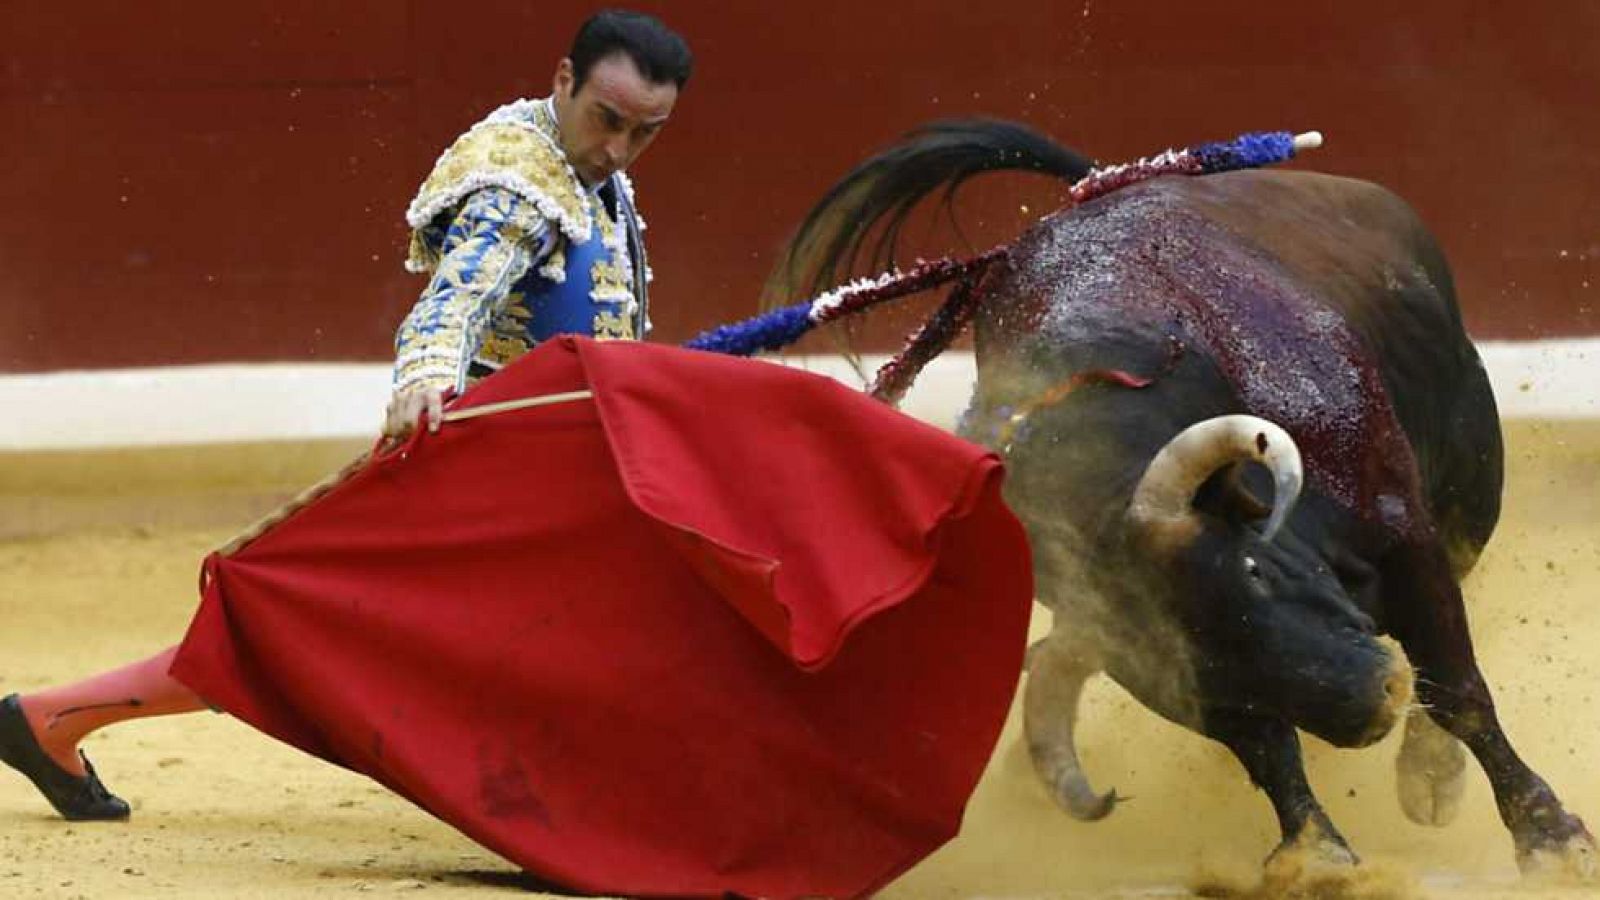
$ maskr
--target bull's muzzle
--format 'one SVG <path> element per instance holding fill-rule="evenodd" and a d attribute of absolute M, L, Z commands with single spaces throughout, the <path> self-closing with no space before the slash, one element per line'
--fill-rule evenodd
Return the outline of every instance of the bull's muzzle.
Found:
<path fill-rule="evenodd" d="M 1378 688 L 1381 694 L 1371 721 L 1355 746 L 1367 746 L 1380 740 L 1387 735 L 1411 706 L 1414 695 L 1414 672 L 1398 643 L 1388 638 L 1380 638 L 1379 643 L 1387 654 L 1388 662 Z"/>

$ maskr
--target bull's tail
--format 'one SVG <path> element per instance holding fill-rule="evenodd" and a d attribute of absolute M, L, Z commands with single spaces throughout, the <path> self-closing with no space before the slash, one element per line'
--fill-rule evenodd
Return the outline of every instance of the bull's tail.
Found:
<path fill-rule="evenodd" d="M 1077 182 L 1092 170 L 1093 161 L 1022 125 L 990 118 L 937 122 L 918 129 L 901 141 L 854 167 L 813 207 L 788 245 L 768 281 L 764 299 L 768 308 L 819 293 L 858 270 L 879 271 L 893 268 L 896 244 L 903 225 L 920 201 L 943 188 L 943 203 L 947 209 L 959 187 L 975 175 L 996 171 L 1034 171 Z"/>
<path fill-rule="evenodd" d="M 1035 171 L 1075 182 L 1092 172 L 1093 161 L 1020 124 L 992 119 L 969 119 L 932 123 L 911 133 L 903 140 L 854 167 L 812 208 L 785 249 L 766 286 L 764 301 L 769 308 L 797 297 L 811 296 L 861 269 L 876 271 L 894 268 L 896 246 L 902 227 L 919 203 L 942 188 L 941 204 L 948 210 L 959 187 L 976 174 L 998 171 Z M 1001 254 L 993 251 L 969 261 L 973 264 L 959 274 L 944 305 L 916 332 L 907 348 L 880 371 L 871 389 L 874 397 L 897 404 L 923 367 L 956 339 L 972 317 L 984 273 Z"/>

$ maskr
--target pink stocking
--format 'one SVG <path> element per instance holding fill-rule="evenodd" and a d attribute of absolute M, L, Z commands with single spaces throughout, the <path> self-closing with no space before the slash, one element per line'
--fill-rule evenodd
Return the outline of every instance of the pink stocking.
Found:
<path fill-rule="evenodd" d="M 198 711 L 206 708 L 205 701 L 167 674 L 177 650 L 175 645 L 150 658 L 73 683 L 25 695 L 20 698 L 24 714 L 40 745 L 56 763 L 69 772 L 80 776 L 86 773 L 76 753 L 77 744 L 90 733 L 111 724 L 132 719 Z"/>

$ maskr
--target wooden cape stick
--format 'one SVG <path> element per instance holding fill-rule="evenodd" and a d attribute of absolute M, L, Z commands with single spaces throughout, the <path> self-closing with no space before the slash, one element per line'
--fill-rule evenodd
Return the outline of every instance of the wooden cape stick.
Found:
<path fill-rule="evenodd" d="M 356 457 L 335 472 L 302 491 L 294 497 L 260 519 L 218 548 L 213 552 L 224 557 L 232 555 L 299 511 L 310 505 L 364 468 L 379 451 L 380 444 Z M 441 422 L 450 423 L 490 415 L 536 407 L 593 398 L 591 389 L 520 398 L 445 412 Z"/>

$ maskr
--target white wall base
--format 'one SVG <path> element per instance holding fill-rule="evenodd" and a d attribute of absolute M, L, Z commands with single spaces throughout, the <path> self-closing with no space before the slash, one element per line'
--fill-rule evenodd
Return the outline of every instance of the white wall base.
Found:
<path fill-rule="evenodd" d="M 390 370 L 385 364 L 262 364 L 198 366 L 0 376 L 0 451 L 107 448 L 257 441 L 371 437 L 376 434 L 388 395 Z M 1487 342 L 1480 345 L 1504 417 L 1520 418 L 1600 418 L 1600 338 L 1528 342 Z M 942 355 L 924 372 L 901 408 L 908 413 L 943 427 L 951 427 L 963 409 L 973 380 L 972 354 L 952 352 Z M 863 383 L 840 356 L 791 357 L 784 362 L 859 386 Z M 863 360 L 868 376 L 886 357 L 880 355 Z"/>

